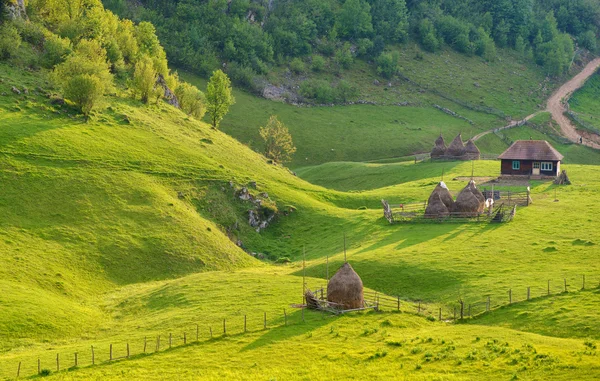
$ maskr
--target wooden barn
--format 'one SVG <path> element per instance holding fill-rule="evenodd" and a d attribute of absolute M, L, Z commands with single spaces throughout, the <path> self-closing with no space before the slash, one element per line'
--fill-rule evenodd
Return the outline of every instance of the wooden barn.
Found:
<path fill-rule="evenodd" d="M 503 153 L 499 157 L 501 160 L 501 176 L 512 176 L 547 177 L 556 177 L 560 172 L 560 162 L 564 157 L 553 147 L 546 140 L 521 140 L 515 142 Z"/>

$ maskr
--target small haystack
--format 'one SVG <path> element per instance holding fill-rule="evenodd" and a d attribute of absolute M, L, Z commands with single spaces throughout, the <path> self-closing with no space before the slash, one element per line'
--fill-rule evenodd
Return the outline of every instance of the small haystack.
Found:
<path fill-rule="evenodd" d="M 446 153 L 447 147 L 444 140 L 442 135 L 440 133 L 440 136 L 436 139 L 434 148 L 432 149 L 431 153 L 431 157 L 441 157 L 445 155 Z"/>
<path fill-rule="evenodd" d="M 434 193 L 429 197 L 427 208 L 426 207 L 424 218 L 440 218 L 449 216 L 451 210 L 445 204 L 439 194 Z"/>
<path fill-rule="evenodd" d="M 446 151 L 446 156 L 455 157 L 462 157 L 465 153 L 465 147 L 462 140 L 461 134 L 458 134 L 448 147 Z"/>
<path fill-rule="evenodd" d="M 449 190 L 446 184 L 442 180 L 436 187 L 431 194 L 429 198 L 428 203 L 429 205 L 432 201 L 436 201 L 436 196 L 440 196 L 439 197 L 448 210 L 452 210 L 454 205 L 454 201 L 452 195 Z"/>
<path fill-rule="evenodd" d="M 472 179 L 469 183 L 459 194 L 454 205 L 454 211 L 460 213 L 466 217 L 474 217 L 483 212 L 485 207 L 485 199 L 483 195 L 477 188 L 474 181 Z"/>
<path fill-rule="evenodd" d="M 478 148 L 475 144 L 472 139 L 469 139 L 465 146 L 465 159 L 470 160 L 479 160 L 481 156 L 480 150 Z"/>
<path fill-rule="evenodd" d="M 567 170 L 563 170 L 557 178 L 555 179 L 554 184 L 559 185 L 571 185 L 571 183 L 566 171 Z"/>
<path fill-rule="evenodd" d="M 340 309 L 355 309 L 364 307 L 363 284 L 361 279 L 349 263 L 345 263 L 330 280 L 327 287 L 327 300 L 335 305 L 333 306 Z"/>
<path fill-rule="evenodd" d="M 307 308 L 312 309 L 320 309 L 320 305 L 317 296 L 310 290 L 306 290 L 305 295 L 305 300 Z"/>

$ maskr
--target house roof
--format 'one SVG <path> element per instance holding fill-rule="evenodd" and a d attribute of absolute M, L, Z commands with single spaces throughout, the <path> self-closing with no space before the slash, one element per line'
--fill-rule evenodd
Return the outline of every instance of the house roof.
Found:
<path fill-rule="evenodd" d="M 545 140 L 521 140 L 515 142 L 503 153 L 499 157 L 499 159 L 520 160 L 537 160 L 560 161 L 565 157 L 561 154 Z"/>

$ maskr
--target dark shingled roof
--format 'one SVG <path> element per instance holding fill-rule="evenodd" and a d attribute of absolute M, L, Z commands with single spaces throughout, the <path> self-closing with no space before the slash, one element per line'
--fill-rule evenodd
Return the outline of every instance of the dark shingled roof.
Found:
<path fill-rule="evenodd" d="M 521 140 L 515 142 L 503 153 L 499 157 L 499 159 L 518 160 L 537 160 L 560 161 L 565 157 L 561 154 L 545 140 Z"/>

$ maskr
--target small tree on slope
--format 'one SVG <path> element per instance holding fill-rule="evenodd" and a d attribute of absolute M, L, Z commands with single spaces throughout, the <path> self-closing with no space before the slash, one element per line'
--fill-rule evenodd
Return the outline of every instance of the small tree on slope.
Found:
<path fill-rule="evenodd" d="M 220 122 L 229 110 L 230 106 L 234 104 L 235 100 L 232 94 L 231 82 L 227 75 L 222 70 L 215 70 L 213 73 L 207 86 L 206 98 L 207 104 L 207 111 L 210 116 L 213 127 L 217 128 Z"/>
<path fill-rule="evenodd" d="M 260 134 L 265 142 L 265 156 L 279 163 L 287 162 L 291 161 L 291 156 L 296 152 L 296 148 L 293 143 L 291 135 L 283 123 L 279 121 L 275 115 L 272 115 L 269 120 L 266 127 L 260 127 Z"/>

